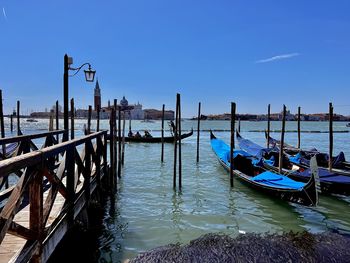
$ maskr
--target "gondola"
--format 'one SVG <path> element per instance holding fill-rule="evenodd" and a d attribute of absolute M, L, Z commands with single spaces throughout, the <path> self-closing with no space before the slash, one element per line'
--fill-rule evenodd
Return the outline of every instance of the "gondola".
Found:
<path fill-rule="evenodd" d="M 318 193 L 316 188 L 317 172 L 313 174 L 307 183 L 299 182 L 293 180 L 285 176 L 269 171 L 264 170 L 264 169 L 253 164 L 255 157 L 242 150 L 234 150 L 233 167 L 234 165 L 233 173 L 237 178 L 251 187 L 265 193 L 281 199 L 287 201 L 293 202 L 308 206 L 316 206 L 318 202 Z M 216 138 L 214 134 L 210 131 L 211 147 L 217 156 L 220 163 L 226 170 L 230 171 L 230 147 L 223 141 Z"/>
<path fill-rule="evenodd" d="M 162 138 L 160 137 L 138 137 L 132 136 L 134 137 L 125 136 L 125 142 L 142 143 L 160 143 L 162 142 Z M 173 137 L 175 136 L 167 136 L 163 138 L 165 143 L 173 143 L 175 138 Z M 189 137 L 193 135 L 193 129 L 190 129 L 192 130 L 188 133 L 181 134 L 181 139 L 184 139 Z M 118 136 L 117 139 L 118 141 Z M 108 136 L 109 138 L 109 135 Z"/>
<path fill-rule="evenodd" d="M 327 168 L 329 165 L 328 161 L 329 157 L 328 153 L 323 153 L 314 148 L 306 150 L 297 148 L 290 145 L 284 143 L 283 149 L 291 163 L 298 165 L 304 168 L 309 168 L 310 164 L 310 160 L 312 156 L 316 155 L 318 166 Z M 343 152 L 340 152 L 338 155 L 333 157 L 332 168 L 334 172 L 345 175 L 350 175 L 350 163 L 345 160 L 345 156 Z M 265 130 L 265 135 L 266 139 L 269 138 L 269 145 L 272 147 L 280 147 L 280 141 L 269 136 Z"/>
<path fill-rule="evenodd" d="M 261 166 L 268 170 L 277 172 L 279 162 L 278 157 L 278 153 L 275 148 L 267 149 L 249 140 L 244 138 L 237 131 L 236 133 L 237 140 L 240 148 L 259 159 L 256 163 Z M 318 167 L 318 173 L 320 180 L 321 192 L 324 194 L 335 194 L 350 195 L 350 176 L 347 176 L 334 171 L 331 172 L 327 169 L 322 167 Z M 296 164 L 290 162 L 286 155 L 282 155 L 283 157 L 283 166 L 282 173 L 292 179 L 298 181 L 305 182 L 309 181 L 312 176 L 311 168 L 304 168 Z"/>

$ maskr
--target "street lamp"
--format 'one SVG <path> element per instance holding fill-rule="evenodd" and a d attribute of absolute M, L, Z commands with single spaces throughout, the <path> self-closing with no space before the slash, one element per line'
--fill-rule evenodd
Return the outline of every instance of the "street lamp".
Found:
<path fill-rule="evenodd" d="M 86 82 L 93 82 L 96 71 L 92 70 L 91 67 L 90 63 L 85 63 L 80 66 L 80 67 L 76 68 L 70 67 L 73 63 L 73 58 L 67 56 L 69 55 L 65 54 L 64 59 L 64 81 L 63 85 L 64 89 L 64 130 L 66 131 L 64 136 L 63 141 L 67 141 L 68 139 L 69 130 L 68 125 L 69 127 L 68 120 L 68 111 L 69 113 L 68 106 L 68 102 L 69 98 L 68 91 L 68 77 L 76 75 L 85 65 L 88 65 L 88 70 L 84 70 Z M 74 71 L 76 72 L 72 75 L 69 75 L 69 70 Z"/>

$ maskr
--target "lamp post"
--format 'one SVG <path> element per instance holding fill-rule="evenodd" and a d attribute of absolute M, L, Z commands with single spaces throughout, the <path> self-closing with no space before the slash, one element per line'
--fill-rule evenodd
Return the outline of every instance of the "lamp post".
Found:
<path fill-rule="evenodd" d="M 69 132 L 68 115 L 69 110 L 68 109 L 68 102 L 69 98 L 68 89 L 68 84 L 69 70 L 74 71 L 76 72 L 70 76 L 72 76 L 76 75 L 81 69 L 83 67 L 88 64 L 88 70 L 84 70 L 86 82 L 93 82 L 96 71 L 92 70 L 91 67 L 90 63 L 85 63 L 80 66 L 80 67 L 76 68 L 70 67 L 73 63 L 73 58 L 67 56 L 69 55 L 65 54 L 64 59 L 64 74 L 63 78 L 64 98 L 64 128 L 65 132 L 64 136 L 63 141 L 67 141 Z"/>

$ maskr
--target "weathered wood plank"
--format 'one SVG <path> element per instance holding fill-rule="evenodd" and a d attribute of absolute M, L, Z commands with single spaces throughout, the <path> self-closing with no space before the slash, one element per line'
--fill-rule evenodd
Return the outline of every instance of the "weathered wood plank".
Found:
<path fill-rule="evenodd" d="M 52 131 L 41 133 L 34 134 L 28 135 L 23 135 L 11 137 L 3 138 L 0 139 L 0 145 L 7 144 L 11 143 L 24 141 L 36 139 L 46 137 L 49 135 L 56 135 L 64 133 L 64 130 L 59 130 L 57 131 Z"/>

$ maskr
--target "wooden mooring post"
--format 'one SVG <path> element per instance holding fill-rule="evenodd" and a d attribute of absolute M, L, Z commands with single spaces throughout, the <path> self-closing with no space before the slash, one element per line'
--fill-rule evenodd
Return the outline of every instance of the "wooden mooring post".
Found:
<path fill-rule="evenodd" d="M 179 189 L 181 192 L 182 184 L 182 158 L 181 141 L 181 101 L 180 94 L 177 94 L 178 106 L 178 136 L 179 150 L 178 148 L 179 154 L 178 152 L 179 156 Z"/>
<path fill-rule="evenodd" d="M 282 126 L 281 133 L 280 147 L 279 156 L 279 168 L 278 170 L 280 174 L 282 173 L 283 165 L 283 155 L 284 141 L 285 125 L 286 107 L 287 106 L 283 105 Z"/>
<path fill-rule="evenodd" d="M 240 134 L 241 130 L 241 120 L 239 117 L 238 122 L 238 131 Z"/>
<path fill-rule="evenodd" d="M 124 162 L 125 148 L 125 133 L 126 117 L 126 111 L 123 111 L 123 121 L 122 136 L 122 155 L 121 162 L 122 166 L 124 166 Z"/>
<path fill-rule="evenodd" d="M 121 178 L 122 159 L 121 148 L 122 139 L 121 136 L 121 107 L 118 107 L 118 178 Z"/>
<path fill-rule="evenodd" d="M 74 98 L 72 98 L 70 102 L 71 111 L 70 113 L 71 117 L 70 115 L 71 119 L 71 139 L 72 141 L 75 137 L 75 133 L 74 120 L 75 116 L 74 105 Z"/>
<path fill-rule="evenodd" d="M 59 104 L 57 99 L 56 102 L 55 110 L 56 116 L 56 130 L 59 130 Z M 59 136 L 58 134 L 56 138 L 57 142 L 59 141 Z"/>
<path fill-rule="evenodd" d="M 13 115 L 11 112 L 10 119 L 10 130 L 12 134 L 13 131 Z"/>
<path fill-rule="evenodd" d="M 200 101 L 198 105 L 198 109 L 197 126 L 197 145 L 196 160 L 197 164 L 199 161 L 199 151 L 200 135 L 200 129 L 201 113 L 201 103 Z"/>
<path fill-rule="evenodd" d="M 3 107 L 3 103 L 2 90 L 0 90 L 0 124 L 1 138 L 5 138 L 5 128 L 4 124 Z M 2 154 L 5 155 L 6 155 L 6 145 L 3 145 L 2 148 Z"/>
<path fill-rule="evenodd" d="M 300 124 L 301 118 L 301 108 L 299 105 L 298 110 L 297 125 L 298 138 L 297 147 L 299 150 L 301 146 L 301 124 L 300 126 L 301 122 Z"/>
<path fill-rule="evenodd" d="M 331 173 L 332 169 L 333 159 L 332 153 L 333 155 L 333 108 L 332 103 L 329 103 L 329 170 Z"/>
<path fill-rule="evenodd" d="M 162 113 L 161 130 L 161 161 L 163 164 L 164 160 L 164 126 L 165 110 L 165 104 L 163 104 L 162 107 Z"/>
<path fill-rule="evenodd" d="M 267 121 L 267 148 L 271 147 L 270 146 L 270 104 L 268 104 L 268 108 Z"/>
<path fill-rule="evenodd" d="M 115 142 L 116 144 L 115 135 L 115 110 L 113 107 L 110 112 L 110 155 L 110 171 L 109 169 L 110 175 L 110 181 L 112 186 L 114 187 L 116 183 L 116 173 L 115 169 L 116 165 L 115 164 L 116 160 L 115 151 Z"/>
<path fill-rule="evenodd" d="M 173 175 L 173 189 L 176 190 L 176 186 L 177 168 L 177 146 L 178 128 L 178 97 L 177 95 L 176 100 L 175 123 L 174 140 L 174 158 Z"/>
<path fill-rule="evenodd" d="M 2 91 L 0 88 L 0 126 L 1 134 L 1 138 L 4 138 L 5 136 L 4 120 L 3 109 L 3 102 Z"/>
<path fill-rule="evenodd" d="M 20 127 L 20 101 L 17 101 L 17 134 L 18 136 L 22 134 Z"/>
<path fill-rule="evenodd" d="M 235 142 L 234 137 L 235 139 L 235 127 L 236 109 L 236 103 L 232 102 L 231 103 L 231 129 L 230 148 L 230 186 L 233 187 L 234 185 L 233 177 L 234 161 L 234 156 Z"/>
<path fill-rule="evenodd" d="M 88 119 L 87 130 L 87 134 L 90 134 L 91 132 L 91 125 L 92 111 L 92 107 L 93 106 L 89 105 L 88 110 Z"/>
<path fill-rule="evenodd" d="M 100 129 L 100 105 L 97 105 L 96 114 L 96 131 L 98 132 Z"/>

